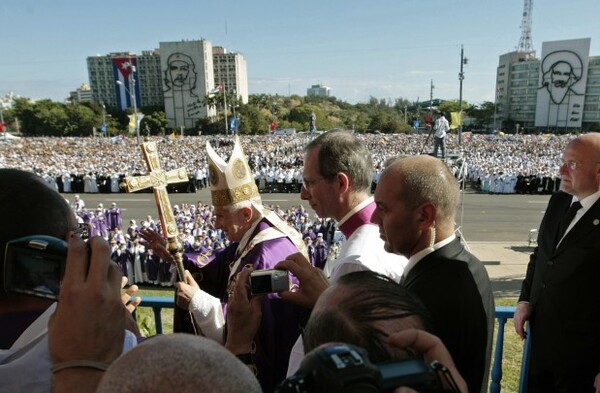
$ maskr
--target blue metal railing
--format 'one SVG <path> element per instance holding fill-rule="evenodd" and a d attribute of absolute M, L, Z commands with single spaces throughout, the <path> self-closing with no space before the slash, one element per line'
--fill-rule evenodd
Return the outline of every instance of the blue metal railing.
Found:
<path fill-rule="evenodd" d="M 496 318 L 498 321 L 498 329 L 496 335 L 496 343 L 493 356 L 494 360 L 494 366 L 491 372 L 490 393 L 501 393 L 502 365 L 504 341 L 504 334 L 505 326 L 508 320 L 513 318 L 516 307 L 499 307 L 495 309 Z M 163 334 L 161 311 L 164 308 L 174 309 L 174 299 L 165 297 L 144 297 L 142 302 L 139 307 L 152 308 L 154 315 L 155 325 L 157 334 Z M 526 393 L 527 367 L 528 368 L 530 340 L 526 339 L 523 351 L 519 388 L 519 393 Z"/>

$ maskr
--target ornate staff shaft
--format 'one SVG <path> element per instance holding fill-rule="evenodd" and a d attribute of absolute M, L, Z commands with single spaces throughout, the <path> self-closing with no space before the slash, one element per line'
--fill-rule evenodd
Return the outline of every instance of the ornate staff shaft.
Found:
<path fill-rule="evenodd" d="M 167 172 L 161 169 L 156 144 L 155 142 L 146 142 L 141 144 L 142 152 L 148 168 L 149 174 L 145 176 L 138 176 L 124 179 L 125 187 L 126 192 L 133 192 L 152 187 L 163 232 L 166 237 L 168 242 L 167 249 L 173 257 L 180 280 L 184 279 L 183 255 L 182 254 L 183 246 L 179 239 L 177 223 L 173 212 L 166 187 L 168 184 L 177 183 L 188 181 L 187 173 L 185 169 L 181 168 Z"/>

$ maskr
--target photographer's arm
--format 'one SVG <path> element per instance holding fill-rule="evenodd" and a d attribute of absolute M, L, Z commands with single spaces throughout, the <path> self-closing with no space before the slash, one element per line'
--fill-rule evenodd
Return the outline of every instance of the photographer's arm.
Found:
<path fill-rule="evenodd" d="M 225 346 L 229 351 L 236 355 L 242 355 L 251 353 L 253 349 L 253 340 L 260 326 L 262 318 L 261 300 L 263 296 L 257 296 L 251 297 L 249 290 L 249 278 L 252 268 L 244 267 L 237 276 L 234 290 L 231 294 L 229 299 L 227 313 L 227 338 Z"/>
<path fill-rule="evenodd" d="M 429 363 L 436 361 L 447 368 L 455 382 L 461 393 L 468 393 L 467 385 L 457 369 L 450 354 L 442 342 L 438 337 L 424 331 L 415 329 L 406 329 L 389 336 L 389 343 L 394 346 L 405 349 L 410 349 L 414 352 L 421 354 L 425 362 Z M 394 393 L 406 393 L 415 391 L 409 388 L 402 387 L 395 390 Z M 442 381 L 444 384 L 444 389 L 452 389 L 452 387 L 447 385 L 446 381 Z"/>
<path fill-rule="evenodd" d="M 54 373 L 53 392 L 93 392 L 103 375 L 103 371 L 121 354 L 125 333 L 125 315 L 120 293 L 121 273 L 118 268 L 110 259 L 110 249 L 106 241 L 99 237 L 90 238 L 87 245 L 81 238 L 71 236 L 68 240 L 68 250 L 65 273 L 61 287 L 56 311 L 51 318 L 49 324 L 49 347 Z"/>
<path fill-rule="evenodd" d="M 289 291 L 285 291 L 280 294 L 281 298 L 292 303 L 312 309 L 320 295 L 329 287 L 329 283 L 322 270 L 314 267 L 308 261 L 301 253 L 297 253 L 290 256 L 285 260 L 276 265 L 275 268 L 279 270 L 288 270 L 297 277 L 299 284 L 297 288 L 293 288 Z"/>

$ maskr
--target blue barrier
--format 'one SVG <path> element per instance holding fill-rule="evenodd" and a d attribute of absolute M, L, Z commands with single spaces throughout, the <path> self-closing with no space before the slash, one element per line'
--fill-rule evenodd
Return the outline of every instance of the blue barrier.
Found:
<path fill-rule="evenodd" d="M 516 307 L 499 307 L 495 308 L 495 315 L 498 322 L 498 329 L 496 333 L 496 343 L 493 356 L 494 360 L 494 366 L 491 372 L 490 393 L 501 393 L 502 365 L 505 326 L 508 320 L 513 318 Z M 161 311 L 164 308 L 174 309 L 174 299 L 165 297 L 144 297 L 142 302 L 139 307 L 152 308 L 155 320 L 156 334 L 163 334 Z M 527 368 L 529 359 L 529 348 L 530 340 L 527 339 L 523 350 L 519 389 L 519 393 L 526 393 Z"/>

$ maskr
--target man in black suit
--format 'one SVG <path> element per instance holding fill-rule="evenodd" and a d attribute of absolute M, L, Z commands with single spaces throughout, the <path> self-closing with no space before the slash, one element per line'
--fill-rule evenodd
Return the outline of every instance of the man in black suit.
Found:
<path fill-rule="evenodd" d="M 551 197 L 539 230 L 538 245 L 531 256 L 514 319 L 516 332 L 521 338 L 525 338 L 524 323 L 529 320 L 531 332 L 531 360 L 528 379 L 528 392 L 600 392 L 600 201 L 600 133 L 589 133 L 572 140 L 565 149 L 560 170 L 562 192 L 558 192 Z"/>
<path fill-rule="evenodd" d="M 475 393 L 485 391 L 490 360 L 494 318 L 494 301 L 488 274 L 477 258 L 465 250 L 459 239 L 454 234 L 455 216 L 459 203 L 459 186 L 454 176 L 443 162 L 433 157 L 424 155 L 397 159 L 382 172 L 375 194 L 376 209 L 371 220 L 380 226 L 380 235 L 384 241 L 386 250 L 409 258 L 401 283 L 421 300 L 428 309 L 432 317 L 434 334 L 438 336 L 447 347 L 459 371 L 466 381 L 470 392 Z"/>

